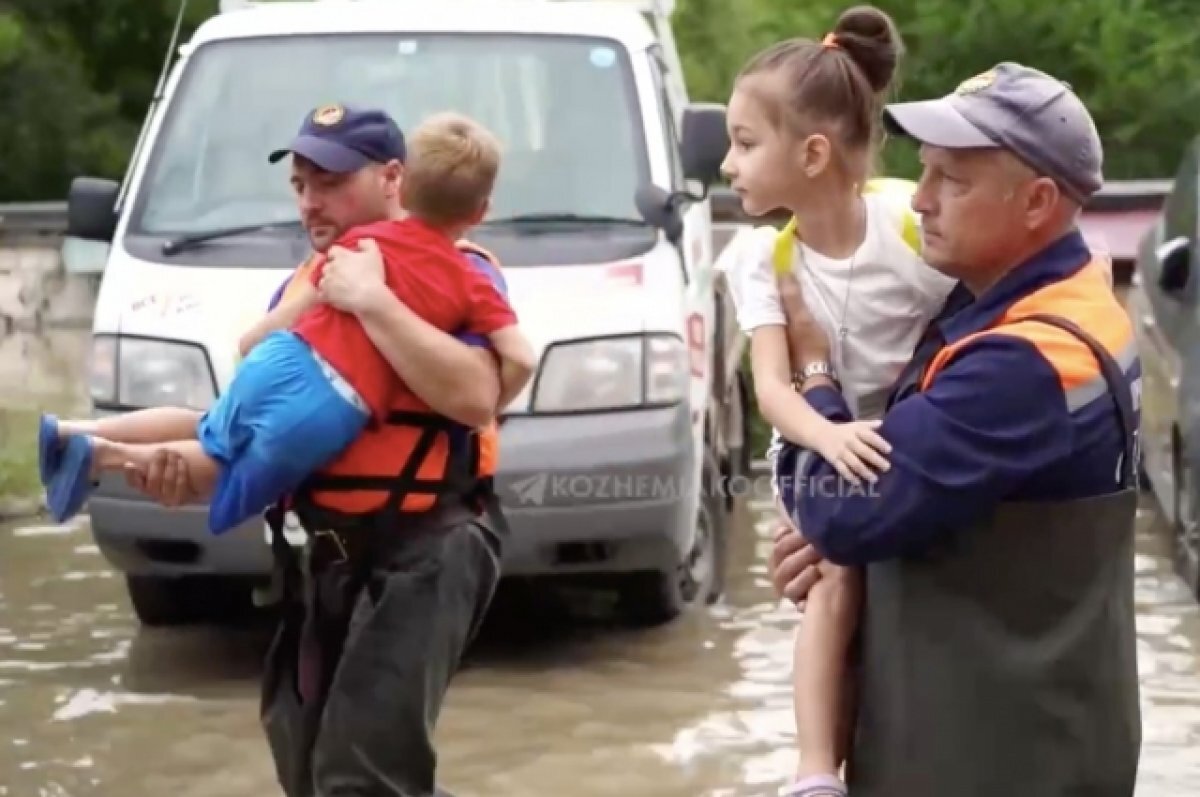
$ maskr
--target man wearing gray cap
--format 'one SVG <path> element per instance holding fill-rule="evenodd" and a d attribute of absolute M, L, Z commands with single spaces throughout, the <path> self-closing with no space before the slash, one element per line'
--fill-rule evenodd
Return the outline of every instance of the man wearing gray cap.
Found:
<path fill-rule="evenodd" d="M 1086 794 L 1090 797 L 1127 797 L 1133 793 L 1141 740 L 1133 597 L 1133 554 L 1140 371 L 1130 321 L 1110 289 L 1106 267 L 1094 261 L 1076 225 L 1081 207 L 1102 185 L 1102 147 L 1094 122 L 1071 88 L 1047 74 L 1015 63 L 1003 63 L 963 83 L 946 98 L 887 106 L 885 120 L 891 132 L 918 141 L 924 170 L 911 204 L 922 215 L 923 255 L 930 266 L 961 281 L 968 299 L 933 322 L 895 387 L 879 433 L 891 444 L 890 465 L 870 492 L 804 488 L 837 480 L 832 465 L 789 444 L 780 455 L 779 484 L 787 511 L 803 535 L 784 535 L 771 556 L 772 581 L 789 599 L 803 598 L 817 559 L 866 568 L 865 601 L 859 629 L 858 714 L 847 769 L 849 792 L 856 797 L 915 795 L 937 797 Z M 814 407 L 836 423 L 852 419 L 828 368 L 828 343 L 818 325 L 803 323 L 804 307 L 792 301 L 791 345 L 801 361 L 799 388 Z"/>

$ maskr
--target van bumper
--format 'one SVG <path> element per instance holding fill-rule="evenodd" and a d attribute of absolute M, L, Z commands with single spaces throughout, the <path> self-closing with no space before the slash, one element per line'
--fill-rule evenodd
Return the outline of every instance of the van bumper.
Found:
<path fill-rule="evenodd" d="M 696 454 L 692 441 L 688 407 L 681 405 L 671 408 L 566 416 L 511 416 L 501 427 L 500 456 L 496 485 L 512 533 L 504 541 L 503 566 L 505 576 L 561 575 L 673 569 L 682 559 L 693 535 Z M 88 504 L 93 536 L 104 557 L 122 574 L 154 576 L 211 575 L 268 578 L 273 562 L 262 520 L 254 520 L 217 537 L 207 531 L 207 505 L 167 509 L 129 489 L 121 476 L 105 476 Z"/>
<path fill-rule="evenodd" d="M 125 574 L 163 577 L 190 575 L 210 575 L 267 578 L 270 574 L 273 562 L 265 534 L 265 523 L 260 520 L 252 521 L 217 537 L 207 530 L 207 506 L 190 506 L 178 509 L 169 509 L 149 501 L 127 488 L 119 477 L 103 479 L 88 504 L 93 536 L 102 554 L 118 570 Z"/>
<path fill-rule="evenodd" d="M 672 408 L 565 416 L 511 416 L 502 426 L 496 487 L 512 532 L 503 546 L 504 574 L 513 576 L 558 575 L 674 569 L 682 559 L 694 533 L 696 490 L 693 483 L 697 455 L 692 442 L 689 408 L 683 404 Z"/>

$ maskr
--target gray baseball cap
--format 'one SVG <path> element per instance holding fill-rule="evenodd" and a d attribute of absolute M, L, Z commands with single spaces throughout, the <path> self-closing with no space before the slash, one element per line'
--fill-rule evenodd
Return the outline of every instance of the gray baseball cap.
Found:
<path fill-rule="evenodd" d="M 1091 115 L 1069 85 L 1041 71 L 1012 62 L 1004 62 L 961 83 L 953 93 L 939 99 L 886 105 L 883 123 L 890 134 L 912 138 L 924 144 L 948 149 L 971 148 L 1004 148 L 1041 175 L 1053 179 L 1066 194 L 1082 204 L 1102 187 L 1102 143 Z"/>

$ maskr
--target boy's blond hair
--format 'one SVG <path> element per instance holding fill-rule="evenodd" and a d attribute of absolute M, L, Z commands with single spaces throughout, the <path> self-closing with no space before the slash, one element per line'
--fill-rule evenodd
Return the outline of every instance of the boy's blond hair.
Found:
<path fill-rule="evenodd" d="M 500 143 L 494 135 L 480 124 L 461 114 L 445 112 L 431 116 L 415 128 L 408 142 L 408 152 L 401 187 L 401 203 L 411 213 L 433 224 L 448 226 L 465 223 L 482 210 L 493 190 L 499 169 Z"/>

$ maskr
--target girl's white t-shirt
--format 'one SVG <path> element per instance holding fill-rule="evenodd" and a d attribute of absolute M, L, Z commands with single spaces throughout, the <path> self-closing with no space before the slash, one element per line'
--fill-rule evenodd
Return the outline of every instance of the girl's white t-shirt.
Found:
<path fill-rule="evenodd" d="M 793 241 L 792 268 L 799 280 L 807 306 L 830 340 L 833 364 L 847 401 L 857 419 L 880 418 L 889 390 L 910 358 L 923 331 L 940 310 L 956 282 L 928 266 L 905 241 L 901 233 L 903 220 L 895 199 L 879 193 L 863 195 L 867 213 L 867 229 L 863 242 L 851 258 L 833 259 L 814 251 L 798 240 Z M 737 311 L 739 327 L 748 335 L 761 326 L 786 324 L 771 260 L 778 229 L 760 226 L 739 235 L 717 267 L 725 273 Z M 776 430 L 767 456 L 772 460 L 778 449 L 779 436 Z"/>

